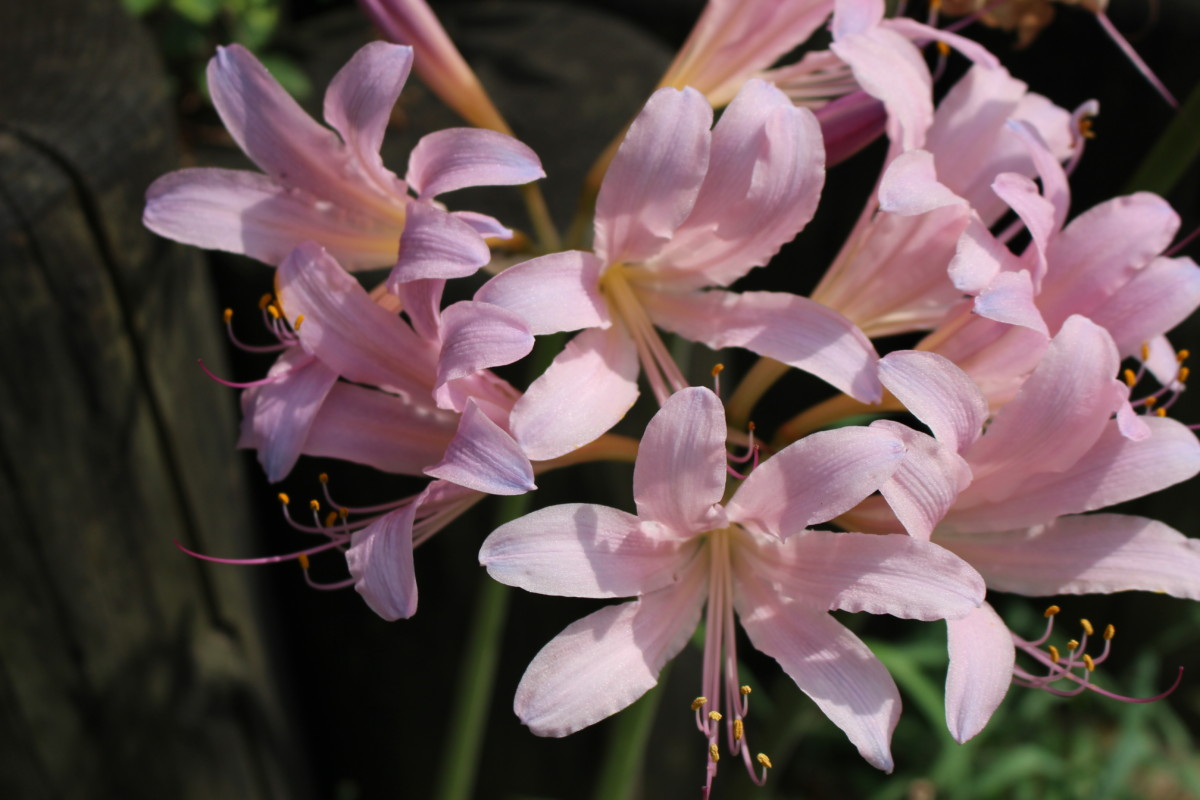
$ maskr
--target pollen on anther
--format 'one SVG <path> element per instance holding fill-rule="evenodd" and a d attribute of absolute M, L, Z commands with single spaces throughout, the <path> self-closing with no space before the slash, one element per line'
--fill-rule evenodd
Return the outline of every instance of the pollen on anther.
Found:
<path fill-rule="evenodd" d="M 752 688 L 748 685 L 742 685 L 740 688 L 740 693 L 744 696 L 751 694 Z"/>
<path fill-rule="evenodd" d="M 1190 355 L 1190 351 L 1186 349 L 1182 349 L 1177 352 L 1176 357 L 1177 362 L 1181 363 L 1188 359 Z"/>
<path fill-rule="evenodd" d="M 269 315 L 274 319 L 280 319 L 282 315 L 276 305 L 275 306 L 273 303 L 266 306 L 266 310 Z"/>
<path fill-rule="evenodd" d="M 708 702 L 706 697 L 700 696 L 694 699 L 691 703 L 691 709 L 694 711 L 698 710 Z"/>
<path fill-rule="evenodd" d="M 1044 612 L 1044 617 L 1047 618 L 1053 617 L 1061 611 L 1060 607 L 1056 605 L 1050 605 Z"/>
<path fill-rule="evenodd" d="M 338 519 L 339 515 L 337 511 L 330 511 L 327 515 L 325 519 L 325 527 L 333 527 L 336 523 Z"/>
<path fill-rule="evenodd" d="M 951 49 L 950 45 L 943 41 L 937 41 L 935 45 L 939 54 L 943 57 L 947 57 L 951 54 Z"/>
<path fill-rule="evenodd" d="M 290 500 L 289 496 L 285 493 L 280 492 L 277 496 L 278 500 L 284 505 L 286 506 L 290 504 Z"/>
<path fill-rule="evenodd" d="M 320 504 L 318 500 L 312 499 L 309 504 L 310 509 L 314 512 L 319 512 L 320 508 Z"/>
<path fill-rule="evenodd" d="M 307 571 L 310 567 L 310 561 L 308 555 L 305 553 L 300 553 L 297 558 L 298 561 L 303 570 Z"/>
<path fill-rule="evenodd" d="M 296 318 L 292 326 L 294 331 L 299 331 L 300 328 L 306 317 L 302 314 L 299 314 Z"/>
<path fill-rule="evenodd" d="M 735 741 L 740 741 L 744 734 L 744 722 L 740 719 L 735 719 L 733 723 L 733 736 Z"/>
<path fill-rule="evenodd" d="M 1186 383 L 1190 374 L 1190 370 L 1187 366 L 1183 366 L 1179 368 L 1177 375 L 1177 380 L 1182 383 Z"/>
<path fill-rule="evenodd" d="M 349 509 L 344 507 L 338 509 L 338 513 L 340 518 L 344 520 L 348 518 L 349 514 Z"/>
<path fill-rule="evenodd" d="M 1079 641 L 1072 639 L 1067 642 L 1067 646 L 1068 650 L 1072 651 L 1076 650 L 1079 646 Z"/>
<path fill-rule="evenodd" d="M 258 306 L 260 310 L 265 310 L 271 304 L 273 300 L 273 296 L 269 293 L 268 293 L 261 296 L 258 302 Z"/>
<path fill-rule="evenodd" d="M 711 371 L 711 377 L 716 378 L 725 368 L 722 363 L 717 363 L 719 364 L 714 365 Z"/>
<path fill-rule="evenodd" d="M 230 307 L 223 310 L 223 320 L 225 324 L 229 324 L 233 315 L 233 311 Z"/>
<path fill-rule="evenodd" d="M 1060 660 L 1060 655 L 1058 649 L 1052 645 L 1048 645 L 1047 648 L 1049 655 L 1053 664 L 1058 664 Z"/>
<path fill-rule="evenodd" d="M 1094 630 L 1092 625 L 1087 618 L 1080 619 L 1080 624 L 1085 633 L 1090 636 L 1094 634 Z"/>
<path fill-rule="evenodd" d="M 1152 395 L 1147 397 L 1146 397 L 1143 403 L 1146 407 L 1148 409 L 1152 408 L 1157 402 L 1158 398 Z"/>
<path fill-rule="evenodd" d="M 320 473 L 318 477 L 319 482 L 323 484 L 328 483 L 329 477 L 327 473 Z"/>
<path fill-rule="evenodd" d="M 1159 407 L 1154 412 L 1155 416 L 1162 418 L 1167 416 L 1167 409 L 1164 407 Z"/>
<path fill-rule="evenodd" d="M 1114 638 L 1115 634 L 1115 628 L 1112 624 L 1108 624 L 1105 629 L 1103 633 L 1103 638 L 1110 641 Z"/>
<path fill-rule="evenodd" d="M 720 721 L 723 717 L 719 711 L 714 710 L 709 712 L 707 716 L 711 720 L 715 722 Z"/>
<path fill-rule="evenodd" d="M 769 769 L 773 766 L 770 759 L 763 753 L 759 753 L 756 757 L 756 761 L 765 768 Z"/>
<path fill-rule="evenodd" d="M 709 754 L 711 759 L 713 763 L 719 762 L 720 758 L 719 749 L 717 744 L 713 743 L 709 745 Z"/>
<path fill-rule="evenodd" d="M 1131 369 L 1124 369 L 1123 375 L 1124 381 L 1129 388 L 1133 388 L 1137 382 L 1136 373 Z"/>
<path fill-rule="evenodd" d="M 1088 671 L 1094 671 L 1095 667 L 1095 663 L 1092 657 L 1087 654 L 1082 655 L 1082 659 Z"/>
<path fill-rule="evenodd" d="M 1148 361 L 1150 357 L 1150 346 L 1149 342 L 1142 342 L 1140 351 L 1141 359 L 1144 362 Z"/>
<path fill-rule="evenodd" d="M 1093 118 L 1089 116 L 1085 116 L 1080 118 L 1078 125 L 1080 135 L 1086 139 L 1094 139 L 1096 135 L 1093 125 L 1094 123 Z"/>

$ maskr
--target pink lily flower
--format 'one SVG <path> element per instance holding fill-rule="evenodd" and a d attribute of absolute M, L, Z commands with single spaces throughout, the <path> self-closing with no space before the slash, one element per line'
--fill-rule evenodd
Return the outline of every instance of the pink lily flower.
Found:
<path fill-rule="evenodd" d="M 658 336 L 655 325 L 716 349 L 740 346 L 810 372 L 864 401 L 876 401 L 882 392 L 873 371 L 877 356 L 866 337 L 842 316 L 803 297 L 771 292 L 734 293 L 721 289 L 768 260 L 808 222 L 816 208 L 824 175 L 819 129 L 810 111 L 794 107 L 780 91 L 759 80 L 744 85 L 711 132 L 712 110 L 701 94 L 691 89 L 657 91 L 632 124 L 601 186 L 596 205 L 594 252 L 571 251 L 544 256 L 509 268 L 481 288 L 475 298 L 521 313 L 535 334 L 583 329 L 514 407 L 513 432 L 532 457 L 551 458 L 594 438 L 617 422 L 636 399 L 639 362 L 660 402 L 687 384 Z M 581 396 L 580 384 L 595 389 Z"/>
<path fill-rule="evenodd" d="M 927 538 L 960 555 L 982 573 L 990 589 L 1034 596 L 1145 590 L 1200 601 L 1200 543 L 1154 520 L 1117 514 L 1085 514 L 1185 481 L 1200 472 L 1200 443 L 1186 426 L 1166 417 L 1143 417 L 1149 435 L 1135 441 L 1127 436 L 1119 419 L 1128 389 L 1113 377 L 1121 359 L 1106 330 L 1080 316 L 1069 317 L 1015 397 L 998 411 L 981 436 L 988 411 L 984 395 L 965 374 L 944 359 L 925 352 L 893 353 L 880 362 L 881 377 L 888 389 L 930 427 L 943 451 L 906 461 L 882 490 L 892 509 L 872 497 L 841 520 L 867 531 L 892 532 L 903 526 L 915 537 Z M 1017 645 L 1027 650 L 987 605 L 949 624 L 950 670 L 947 682 L 947 723 L 956 740 L 965 741 L 979 732 L 1003 698 L 1012 679 Z M 943 466 L 963 460 L 972 478 L 966 487 Z"/>
<path fill-rule="evenodd" d="M 708 747 L 707 793 L 720 759 L 720 719 L 726 720 L 728 749 L 761 783 L 770 759 L 758 755 L 763 774 L 755 775 L 745 732 L 749 688 L 740 687 L 735 646 L 735 613 L 755 647 L 772 656 L 876 768 L 891 771 L 890 736 L 898 718 L 900 699 L 888 672 L 860 640 L 826 613 L 836 608 L 927 620 L 964 616 L 979 604 L 984 586 L 971 568 L 939 548 L 906 536 L 881 536 L 808 530 L 859 502 L 892 474 L 905 457 L 904 444 L 886 431 L 850 427 L 811 435 L 755 467 L 726 503 L 726 422 L 720 400 L 706 388 L 686 388 L 669 397 L 647 427 L 633 472 L 637 515 L 600 505 L 570 504 L 542 509 L 498 528 L 484 543 L 479 559 L 495 580 L 543 594 L 596 598 L 635 597 L 633 601 L 604 608 L 567 627 L 533 659 L 517 690 L 514 708 L 521 720 L 540 736 L 565 736 L 623 709 L 656 684 L 659 671 L 686 644 L 707 605 L 703 689 L 692 706 Z"/>
<path fill-rule="evenodd" d="M 195 246 L 241 253 L 276 266 L 303 241 L 316 240 L 349 270 L 367 269 L 395 264 L 400 236 L 416 211 L 433 236 L 453 231 L 456 250 L 446 255 L 481 266 L 491 258 L 483 237 L 509 237 L 511 232 L 490 216 L 467 212 L 445 212 L 434 200 L 438 195 L 469 186 L 522 184 L 545 176 L 538 160 L 529 148 L 509 136 L 485 129 L 449 129 L 424 136 L 412 152 L 405 181 L 384 167 L 379 155 L 391 111 L 408 75 L 413 57 L 411 48 L 376 42 L 361 48 L 334 78 L 326 92 L 324 114 L 336 134 L 310 118 L 246 49 L 236 45 L 220 49 L 208 66 L 208 84 L 214 104 L 233 139 L 265 173 L 211 168 L 184 169 L 161 177 L 148 188 L 144 222 L 154 232 Z"/>

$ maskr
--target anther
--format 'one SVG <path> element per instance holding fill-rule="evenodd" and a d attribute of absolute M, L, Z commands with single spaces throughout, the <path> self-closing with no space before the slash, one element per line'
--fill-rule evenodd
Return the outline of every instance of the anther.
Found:
<path fill-rule="evenodd" d="M 756 757 L 756 761 L 765 768 L 769 769 L 773 766 L 770 759 L 763 753 L 759 753 Z"/>
<path fill-rule="evenodd" d="M 1165 407 L 1161 407 L 1154 410 L 1154 415 L 1161 418 L 1167 416 L 1168 411 Z"/>
<path fill-rule="evenodd" d="M 1053 617 L 1061 611 L 1060 607 L 1056 605 L 1050 605 L 1044 612 L 1044 617 L 1049 618 Z"/>
<path fill-rule="evenodd" d="M 337 511 L 330 511 L 327 515 L 325 519 L 325 527 L 333 527 L 336 523 L 338 519 L 339 515 Z"/>
<path fill-rule="evenodd" d="M 280 492 L 277 496 L 278 500 L 285 506 L 290 505 L 290 500 L 289 496 L 285 493 Z"/>
<path fill-rule="evenodd" d="M 320 504 L 318 500 L 312 499 L 309 504 L 310 509 L 314 512 L 320 512 Z"/>
<path fill-rule="evenodd" d="M 935 45 L 940 56 L 947 57 L 951 54 L 951 47 L 945 41 L 937 41 Z"/>
<path fill-rule="evenodd" d="M 1084 618 L 1080 620 L 1080 624 L 1085 633 L 1090 636 L 1094 634 L 1094 630 L 1092 625 L 1088 619 Z"/>
<path fill-rule="evenodd" d="M 714 743 L 709 745 L 709 754 L 711 759 L 713 763 L 719 762 L 720 758 L 718 745 Z"/>
<path fill-rule="evenodd" d="M 296 318 L 292 326 L 294 331 L 299 331 L 300 328 L 306 317 L 302 314 L 299 314 Z"/>
<path fill-rule="evenodd" d="M 273 303 L 266 306 L 266 310 L 269 315 L 274 319 L 280 319 L 282 315 L 276 305 L 275 306 Z"/>
<path fill-rule="evenodd" d="M 305 553 L 301 553 L 296 557 L 299 563 L 303 570 L 307 571 L 310 566 L 310 561 L 308 555 Z"/>
<path fill-rule="evenodd" d="M 744 722 L 740 719 L 735 719 L 733 723 L 733 735 L 735 741 L 740 741 L 744 734 Z"/>
<path fill-rule="evenodd" d="M 1137 382 L 1136 373 L 1131 369 L 1124 369 L 1123 375 L 1124 381 L 1129 388 L 1133 388 Z"/>
<path fill-rule="evenodd" d="M 1080 118 L 1078 125 L 1080 135 L 1086 139 L 1094 139 L 1096 136 L 1093 125 L 1094 123 L 1094 118 L 1090 116 L 1084 116 Z"/>
<path fill-rule="evenodd" d="M 1158 398 L 1152 395 L 1145 398 L 1143 402 L 1147 409 L 1153 408 L 1157 402 Z"/>
<path fill-rule="evenodd" d="M 1112 624 L 1108 624 L 1105 629 L 1103 633 L 1103 637 L 1106 641 L 1110 641 L 1114 638 L 1115 634 L 1115 628 Z"/>
<path fill-rule="evenodd" d="M 1184 383 L 1187 381 L 1190 374 L 1190 370 L 1187 366 L 1183 366 L 1178 370 L 1177 379 L 1179 382 Z"/>
<path fill-rule="evenodd" d="M 258 306 L 260 310 L 265 310 L 271 304 L 273 300 L 273 296 L 268 293 L 261 296 L 258 302 Z"/>
<path fill-rule="evenodd" d="M 699 696 L 694 699 L 691 703 L 691 709 L 694 711 L 698 710 L 708 702 L 707 697 Z"/>
<path fill-rule="evenodd" d="M 349 515 L 349 509 L 344 507 L 338 509 L 338 515 L 343 521 L 347 519 Z"/>
<path fill-rule="evenodd" d="M 1075 651 L 1079 646 L 1079 641 L 1072 639 L 1067 642 L 1067 647 L 1069 651 Z"/>
<path fill-rule="evenodd" d="M 229 324 L 233 315 L 233 311 L 230 307 L 223 310 L 223 320 L 225 324 Z"/>
<path fill-rule="evenodd" d="M 1095 671 L 1095 663 L 1092 657 L 1087 654 L 1082 655 L 1082 659 L 1088 671 Z"/>
<path fill-rule="evenodd" d="M 325 484 L 329 482 L 329 477 L 327 473 L 319 473 L 318 479 L 320 483 Z"/>
<path fill-rule="evenodd" d="M 719 711 L 713 710 L 708 713 L 708 718 L 713 721 L 716 722 L 720 721 L 723 717 Z"/>
<path fill-rule="evenodd" d="M 717 363 L 719 364 L 714 365 L 711 371 L 711 377 L 716 378 L 725 368 L 722 363 Z"/>
<path fill-rule="evenodd" d="M 1147 362 L 1150 357 L 1150 346 L 1149 342 L 1143 342 L 1141 345 L 1140 355 L 1143 362 Z"/>
<path fill-rule="evenodd" d="M 1178 363 L 1182 363 L 1190 357 L 1190 351 L 1186 349 L 1180 349 L 1176 355 L 1176 359 Z"/>
<path fill-rule="evenodd" d="M 1058 664 L 1060 660 L 1060 655 L 1058 649 L 1052 645 L 1048 645 L 1047 649 L 1051 659 L 1052 663 Z"/>
<path fill-rule="evenodd" d="M 740 693 L 744 696 L 751 694 L 752 688 L 748 685 L 742 685 L 740 688 Z"/>

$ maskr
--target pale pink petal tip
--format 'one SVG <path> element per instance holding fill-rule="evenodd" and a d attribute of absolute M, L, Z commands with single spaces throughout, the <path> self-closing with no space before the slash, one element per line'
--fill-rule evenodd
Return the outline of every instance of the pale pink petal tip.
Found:
<path fill-rule="evenodd" d="M 531 465 L 528 458 L 510 435 L 481 411 L 473 400 L 468 400 L 457 433 L 449 445 L 441 462 L 425 470 L 426 474 L 481 492 L 498 495 L 517 495 L 536 489 Z"/>

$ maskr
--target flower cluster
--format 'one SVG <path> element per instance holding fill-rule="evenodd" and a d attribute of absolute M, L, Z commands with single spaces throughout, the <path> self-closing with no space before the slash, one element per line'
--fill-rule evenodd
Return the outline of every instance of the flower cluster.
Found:
<path fill-rule="evenodd" d="M 691 706 L 704 741 L 707 795 L 725 754 L 764 781 L 771 759 L 749 749 L 746 719 L 751 688 L 742 684 L 736 626 L 778 664 L 873 766 L 893 769 L 890 740 L 900 714 L 899 693 L 882 662 L 829 611 L 947 621 L 949 656 L 945 723 L 958 742 L 978 734 L 1013 684 L 1067 693 L 1090 688 L 1097 657 L 1074 641 L 1066 653 L 1012 633 L 986 600 L 987 591 L 1045 596 L 1135 589 L 1200 600 L 1200 543 L 1152 519 L 1097 511 L 1157 491 L 1200 473 L 1200 443 L 1190 427 L 1168 416 L 1189 369 L 1165 335 L 1200 305 L 1200 267 L 1169 248 L 1180 223 L 1162 198 L 1143 192 L 1107 201 L 1069 219 L 1069 175 L 1082 157 L 1094 103 L 1072 112 L 1018 82 L 984 49 L 935 23 L 885 17 L 882 0 L 712 0 L 660 86 L 597 165 L 583 194 L 592 229 L 557 247 L 556 234 L 525 247 L 528 258 L 501 268 L 491 248 L 515 235 L 501 220 L 435 200 L 465 186 L 526 185 L 544 176 L 536 154 L 512 137 L 507 124 L 421 0 L 364 0 L 364 8 L 400 44 L 369 43 L 335 76 L 323 106 L 330 129 L 311 119 L 248 52 L 235 46 L 220 50 L 208 68 L 210 95 L 231 135 L 263 173 L 201 168 L 169 173 L 149 187 L 144 223 L 154 231 L 189 244 L 240 253 L 275 267 L 275 291 L 259 303 L 273 344 L 245 348 L 278 355 L 262 380 L 232 386 L 243 389 L 241 446 L 255 450 L 270 481 L 282 480 L 304 455 L 334 458 L 430 480 L 418 493 L 359 508 L 311 501 L 312 522 L 286 517 L 295 529 L 319 537 L 316 545 L 252 561 L 192 555 L 233 564 L 299 560 L 306 579 L 317 588 L 355 587 L 374 611 L 388 620 L 409 617 L 418 609 L 413 549 L 488 495 L 521 495 L 536 489 L 535 477 L 591 460 L 633 461 L 634 512 L 592 503 L 548 505 L 505 523 L 489 534 L 477 556 L 492 579 L 548 596 L 632 599 L 606 606 L 563 629 L 531 662 L 516 691 L 515 712 L 536 735 L 565 736 L 626 708 L 656 684 L 662 667 L 703 630 L 703 686 Z M 890 143 L 878 181 L 835 260 L 809 296 L 735 285 L 794 239 L 817 213 L 828 167 L 884 134 Z M 401 180 L 378 156 L 393 105 L 414 65 L 432 89 L 475 126 L 429 133 L 414 149 Z M 758 400 L 790 369 L 815 375 L 837 391 L 829 400 L 791 404 L 790 418 L 765 442 L 746 423 Z M 714 368 L 714 388 L 693 385 L 671 342 L 688 341 L 762 357 L 731 392 L 728 417 Z M 309 558 L 325 552 L 343 556 L 349 577 L 326 585 L 307 578 Z M 537 338 L 545 365 L 519 388 L 494 371 L 524 361 Z M 828 21 L 833 43 L 798 62 L 777 64 Z M 970 63 L 936 105 L 932 87 L 946 58 Z M 645 386 L 658 409 L 642 430 L 623 422 Z M 880 355 L 875 340 L 914 333 L 913 348 Z M 523 188 L 536 227 L 546 230 L 536 186 Z M 472 298 L 446 303 L 449 282 L 461 282 Z M 843 417 L 869 412 L 870 425 L 842 425 Z M 1017 665 L 1018 653 L 1041 664 L 1045 675 Z"/>

